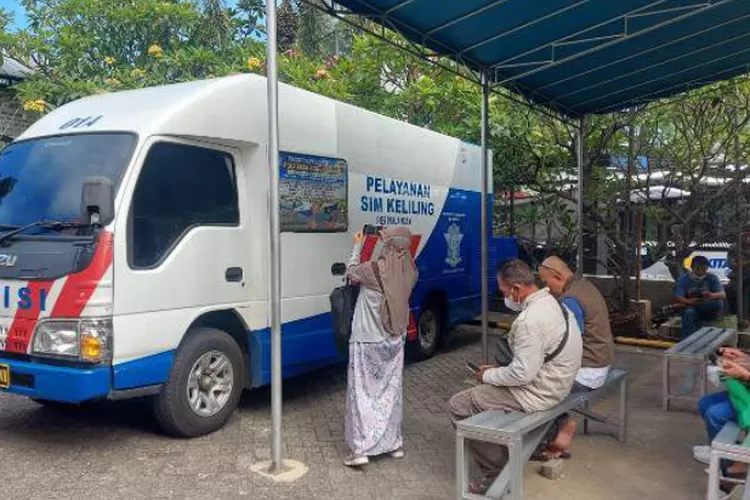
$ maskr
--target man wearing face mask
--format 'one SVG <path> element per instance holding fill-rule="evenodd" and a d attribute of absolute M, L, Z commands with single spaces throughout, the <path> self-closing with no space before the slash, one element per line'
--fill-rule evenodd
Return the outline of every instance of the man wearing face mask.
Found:
<path fill-rule="evenodd" d="M 719 317 L 723 310 L 723 302 L 726 297 L 723 287 L 718 277 L 708 272 L 709 264 L 708 259 L 703 256 L 695 256 L 691 264 L 691 271 L 682 275 L 678 281 L 675 290 L 676 303 L 682 307 L 681 318 L 680 340 L 683 340 L 699 329 L 703 324 Z"/>
<path fill-rule="evenodd" d="M 513 260 L 503 265 L 498 274 L 499 286 L 509 305 L 521 310 L 508 335 L 508 343 L 512 352 L 512 360 L 506 367 L 481 366 L 473 377 L 482 384 L 454 395 L 450 401 L 451 420 L 454 424 L 473 415 L 490 410 L 536 412 L 554 407 L 569 394 L 581 364 L 582 344 L 580 331 L 572 313 L 562 305 L 545 289 L 539 289 L 534 276 L 527 264 L 519 260 Z M 490 443 L 472 442 L 471 451 L 484 476 L 469 487 L 473 494 L 483 494 L 500 472 L 507 461 L 507 448 Z"/>

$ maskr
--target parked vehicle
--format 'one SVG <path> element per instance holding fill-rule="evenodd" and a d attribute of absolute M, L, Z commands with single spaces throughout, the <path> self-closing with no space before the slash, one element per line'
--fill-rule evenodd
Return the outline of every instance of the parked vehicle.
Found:
<path fill-rule="evenodd" d="M 154 396 L 155 415 L 165 431 L 177 436 L 198 436 L 221 428 L 237 406 L 242 390 L 271 383 L 268 266 L 269 253 L 266 80 L 255 75 L 240 76 L 93 96 L 70 103 L 46 115 L 0 154 L 0 389 L 50 404 Z M 331 270 L 350 256 L 352 234 L 366 225 L 409 225 L 417 238 L 415 252 L 421 276 L 413 297 L 414 322 L 409 335 L 409 352 L 416 358 L 430 357 L 449 326 L 477 316 L 480 306 L 480 149 L 451 138 L 282 84 L 280 91 L 281 166 L 280 177 L 282 248 L 283 376 L 288 377 L 342 361 L 332 335 L 329 294 L 342 280 Z"/>

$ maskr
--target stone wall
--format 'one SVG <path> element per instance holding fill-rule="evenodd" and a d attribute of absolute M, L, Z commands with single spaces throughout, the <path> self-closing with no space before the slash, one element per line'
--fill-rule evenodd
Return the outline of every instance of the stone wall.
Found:
<path fill-rule="evenodd" d="M 18 136 L 33 123 L 37 116 L 33 113 L 25 112 L 16 98 L 14 92 L 8 89 L 0 88 L 0 142 L 9 138 L 13 139 Z"/>

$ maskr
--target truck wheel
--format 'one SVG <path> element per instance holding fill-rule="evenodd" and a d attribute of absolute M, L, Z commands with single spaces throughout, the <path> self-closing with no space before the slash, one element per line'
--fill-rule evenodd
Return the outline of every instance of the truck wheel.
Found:
<path fill-rule="evenodd" d="M 421 361 L 431 358 L 437 351 L 443 331 L 443 325 L 442 316 L 439 310 L 435 304 L 430 304 L 422 308 L 418 319 L 417 326 L 418 336 L 416 340 L 412 341 L 407 344 L 407 354 L 410 360 L 417 361 Z"/>
<path fill-rule="evenodd" d="M 243 356 L 239 346 L 229 334 L 213 328 L 198 328 L 189 332 L 184 342 L 178 350 L 169 377 L 154 402 L 155 417 L 160 426 L 166 433 L 178 437 L 195 437 L 211 433 L 223 427 L 237 407 L 244 385 L 245 370 Z"/>

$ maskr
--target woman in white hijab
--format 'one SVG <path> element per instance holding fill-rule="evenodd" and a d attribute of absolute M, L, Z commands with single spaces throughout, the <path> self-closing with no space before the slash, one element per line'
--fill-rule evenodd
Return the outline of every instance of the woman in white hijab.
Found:
<path fill-rule="evenodd" d="M 355 234 L 355 244 L 346 277 L 361 287 L 355 310 L 350 338 L 345 434 L 351 453 L 343 463 L 351 467 L 369 464 L 369 457 L 387 454 L 395 458 L 403 458 L 402 419 L 402 398 L 404 351 L 404 343 L 409 321 L 409 298 L 417 280 L 418 273 L 410 252 L 412 237 L 407 227 L 391 227 L 382 232 L 383 247 L 377 261 L 359 262 L 363 238 L 361 233 Z"/>

